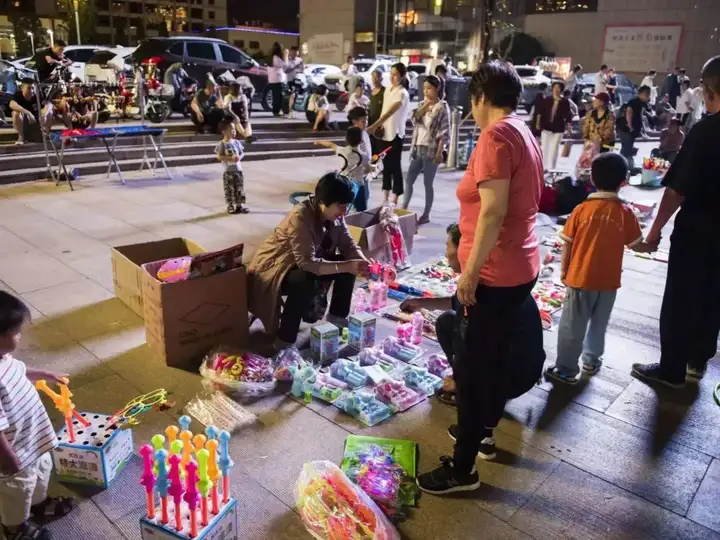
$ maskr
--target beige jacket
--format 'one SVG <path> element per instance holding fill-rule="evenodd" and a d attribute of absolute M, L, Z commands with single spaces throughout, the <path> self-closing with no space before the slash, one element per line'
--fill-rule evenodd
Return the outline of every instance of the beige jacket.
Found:
<path fill-rule="evenodd" d="M 248 303 L 249 311 L 261 320 L 267 332 L 275 334 L 279 320 L 279 302 L 281 295 L 281 284 L 286 274 L 295 267 L 317 275 L 328 275 L 336 273 L 336 263 L 320 258 L 319 253 L 329 251 L 320 247 L 326 235 L 330 239 L 329 250 L 337 250 L 345 261 L 363 258 L 361 251 L 351 236 L 343 218 L 333 222 L 324 222 L 318 207 L 313 198 L 311 199 L 295 206 L 258 249 L 248 267 Z"/>

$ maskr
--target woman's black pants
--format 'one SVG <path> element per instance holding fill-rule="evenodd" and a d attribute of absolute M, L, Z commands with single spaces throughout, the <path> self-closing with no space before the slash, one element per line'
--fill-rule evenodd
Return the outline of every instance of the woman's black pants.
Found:
<path fill-rule="evenodd" d="M 273 114 L 276 116 L 283 112 L 286 114 L 289 112 L 287 103 L 285 99 L 284 84 L 282 83 L 272 83 L 268 85 L 272 93 L 273 99 Z"/>
<path fill-rule="evenodd" d="M 390 149 L 383 159 L 383 182 L 382 189 L 385 191 L 392 191 L 395 195 L 399 196 L 403 194 L 404 188 L 401 162 L 404 140 L 398 136 L 391 142 L 385 142 L 385 148 L 390 147 Z"/>

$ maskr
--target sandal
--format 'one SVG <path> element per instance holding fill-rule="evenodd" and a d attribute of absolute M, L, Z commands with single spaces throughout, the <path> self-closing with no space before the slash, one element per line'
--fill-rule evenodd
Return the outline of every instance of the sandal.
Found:
<path fill-rule="evenodd" d="M 441 402 L 451 406 L 456 407 L 456 393 L 444 390 L 439 390 L 436 394 L 437 399 Z"/>
<path fill-rule="evenodd" d="M 44 501 L 32 506 L 31 509 L 31 513 L 35 519 L 40 520 L 47 518 L 58 518 L 67 515 L 74 507 L 74 502 L 72 498 L 62 497 L 49 497 Z"/>
<path fill-rule="evenodd" d="M 5 540 L 50 540 L 51 534 L 47 527 L 35 525 L 27 521 L 19 526 L 11 529 L 3 525 L 2 527 Z"/>

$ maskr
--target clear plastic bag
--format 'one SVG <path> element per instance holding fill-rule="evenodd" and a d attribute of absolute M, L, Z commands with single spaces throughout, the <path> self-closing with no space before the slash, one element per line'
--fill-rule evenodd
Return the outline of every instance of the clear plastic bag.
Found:
<path fill-rule="evenodd" d="M 196 395 L 185 407 L 184 410 L 206 426 L 214 426 L 221 430 L 231 432 L 256 422 L 256 416 L 242 407 L 222 392 L 217 390 L 206 390 Z"/>
<path fill-rule="evenodd" d="M 367 494 L 351 482 L 338 466 L 328 461 L 314 461 L 305 464 L 298 480 L 296 495 L 298 510 L 308 532 L 317 540 L 400 540 L 399 533 Z"/>
<path fill-rule="evenodd" d="M 206 356 L 199 370 L 201 375 L 208 381 L 212 383 L 214 388 L 240 396 L 262 396 L 273 392 L 276 386 L 276 380 L 272 363 L 270 359 L 251 353 L 239 353 L 225 347 L 218 347 Z"/>
<path fill-rule="evenodd" d="M 274 363 L 274 370 L 275 377 L 278 381 L 287 382 L 293 382 L 294 378 L 290 368 L 297 368 L 301 369 L 307 365 L 306 361 L 302 357 L 299 351 L 294 347 L 290 347 L 279 352 L 276 357 Z"/>

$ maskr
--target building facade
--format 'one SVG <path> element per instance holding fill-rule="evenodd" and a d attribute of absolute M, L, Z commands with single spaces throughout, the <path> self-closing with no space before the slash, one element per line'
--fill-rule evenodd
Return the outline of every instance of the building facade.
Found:
<path fill-rule="evenodd" d="M 0 0 L 0 56 L 6 58 L 17 57 L 19 52 L 30 52 L 28 51 L 18 51 L 20 40 L 28 40 L 26 33 L 33 28 L 28 22 L 32 19 L 37 25 L 34 29 L 34 41 L 38 44 L 44 41 L 48 41 L 48 30 L 55 31 L 58 36 L 62 37 L 55 0 Z"/>
<path fill-rule="evenodd" d="M 299 46 L 299 34 L 296 32 L 287 31 L 271 28 L 248 26 L 217 27 L 216 33 L 218 37 L 254 56 L 265 55 L 269 56 L 274 43 L 279 42 L 284 49 L 288 49 L 293 46 Z"/>

